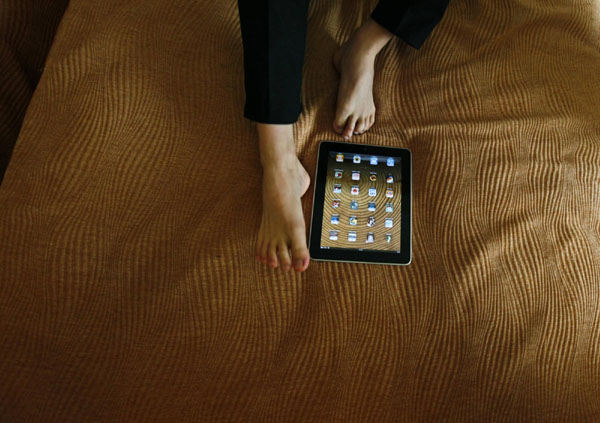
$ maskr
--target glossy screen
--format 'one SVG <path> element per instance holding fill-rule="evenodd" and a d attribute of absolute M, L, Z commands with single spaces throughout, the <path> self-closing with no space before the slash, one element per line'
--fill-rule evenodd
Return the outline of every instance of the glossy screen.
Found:
<path fill-rule="evenodd" d="M 327 169 L 321 237 L 320 244 L 321 248 L 338 248 L 360 250 L 370 250 L 394 252 L 400 252 L 401 238 L 401 202 L 402 182 L 401 159 L 397 157 L 351 153 L 336 151 L 328 151 Z"/>

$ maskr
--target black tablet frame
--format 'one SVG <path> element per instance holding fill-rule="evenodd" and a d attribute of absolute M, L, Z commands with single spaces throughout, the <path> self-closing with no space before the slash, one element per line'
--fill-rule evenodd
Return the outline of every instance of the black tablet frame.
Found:
<path fill-rule="evenodd" d="M 312 213 L 309 240 L 310 259 L 316 260 L 386 264 L 399 265 L 407 265 L 411 263 L 412 249 L 411 243 L 412 235 L 412 207 L 411 203 L 412 197 L 412 154 L 410 150 L 405 148 L 388 147 L 365 144 L 360 144 L 323 140 L 319 144 L 315 181 L 314 185 Z M 401 237 L 400 252 L 374 251 L 363 251 L 341 248 L 320 248 L 320 244 L 324 209 L 328 153 L 332 151 L 336 152 L 340 151 L 359 154 L 397 157 L 401 158 L 402 175 L 401 224 Z"/>

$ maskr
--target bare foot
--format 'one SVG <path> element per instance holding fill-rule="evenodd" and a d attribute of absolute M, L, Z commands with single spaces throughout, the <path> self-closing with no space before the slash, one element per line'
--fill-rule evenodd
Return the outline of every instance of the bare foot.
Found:
<path fill-rule="evenodd" d="M 350 40 L 342 45 L 334 54 L 334 64 L 341 76 L 338 91 L 336 111 L 333 126 L 335 131 L 340 134 L 346 139 L 350 139 L 353 134 L 361 134 L 372 126 L 375 116 L 375 107 L 372 92 L 374 69 L 373 63 L 364 57 L 359 56 L 357 51 L 350 44 Z"/>
<path fill-rule="evenodd" d="M 289 271 L 292 267 L 299 271 L 304 271 L 309 263 L 309 254 L 306 240 L 305 225 L 300 198 L 304 195 L 310 184 L 310 177 L 296 156 L 293 138 L 292 125 L 280 125 L 258 124 L 261 153 L 261 160 L 263 167 L 263 211 L 256 248 L 257 258 L 262 262 L 276 269 L 280 264 L 284 271 Z"/>
<path fill-rule="evenodd" d="M 334 130 L 348 140 L 355 134 L 361 134 L 372 126 L 375 120 L 375 107 L 373 99 L 373 85 L 375 56 L 393 35 L 370 18 L 361 27 L 356 30 L 348 40 L 333 53 L 333 63 L 336 69 L 341 75 L 338 92 L 336 111 L 333 126 Z"/>

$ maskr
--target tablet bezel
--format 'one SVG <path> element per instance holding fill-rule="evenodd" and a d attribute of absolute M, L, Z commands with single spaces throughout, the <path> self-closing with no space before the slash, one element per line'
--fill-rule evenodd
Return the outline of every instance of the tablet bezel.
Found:
<path fill-rule="evenodd" d="M 403 148 L 378 146 L 366 144 L 360 144 L 323 140 L 319 144 L 313 193 L 313 201 L 309 240 L 309 250 L 311 259 L 319 261 L 333 261 L 401 265 L 407 265 L 411 263 L 411 245 L 412 231 L 411 204 L 412 182 L 411 174 L 412 164 L 412 154 L 409 149 Z M 400 157 L 402 168 L 401 231 L 400 252 L 372 251 L 362 251 L 350 249 L 320 248 L 326 184 L 328 154 L 330 151 L 383 156 Z"/>

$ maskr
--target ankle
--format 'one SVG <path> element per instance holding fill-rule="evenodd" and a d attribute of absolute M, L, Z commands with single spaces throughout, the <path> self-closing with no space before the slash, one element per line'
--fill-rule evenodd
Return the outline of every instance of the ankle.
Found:
<path fill-rule="evenodd" d="M 375 57 L 394 35 L 382 26 L 369 17 L 355 32 L 353 35 L 353 42 L 360 53 L 374 62 Z"/>
<path fill-rule="evenodd" d="M 299 166 L 299 161 L 296 155 L 289 155 L 284 157 L 280 157 L 271 161 L 266 161 L 262 163 L 263 174 L 263 178 L 269 179 L 281 183 L 282 174 L 286 177 L 295 176 Z"/>
<path fill-rule="evenodd" d="M 257 123 L 257 128 L 259 139 L 260 160 L 263 167 L 270 167 L 281 164 L 288 164 L 292 158 L 296 158 L 296 152 L 292 124 L 269 124 Z"/>

